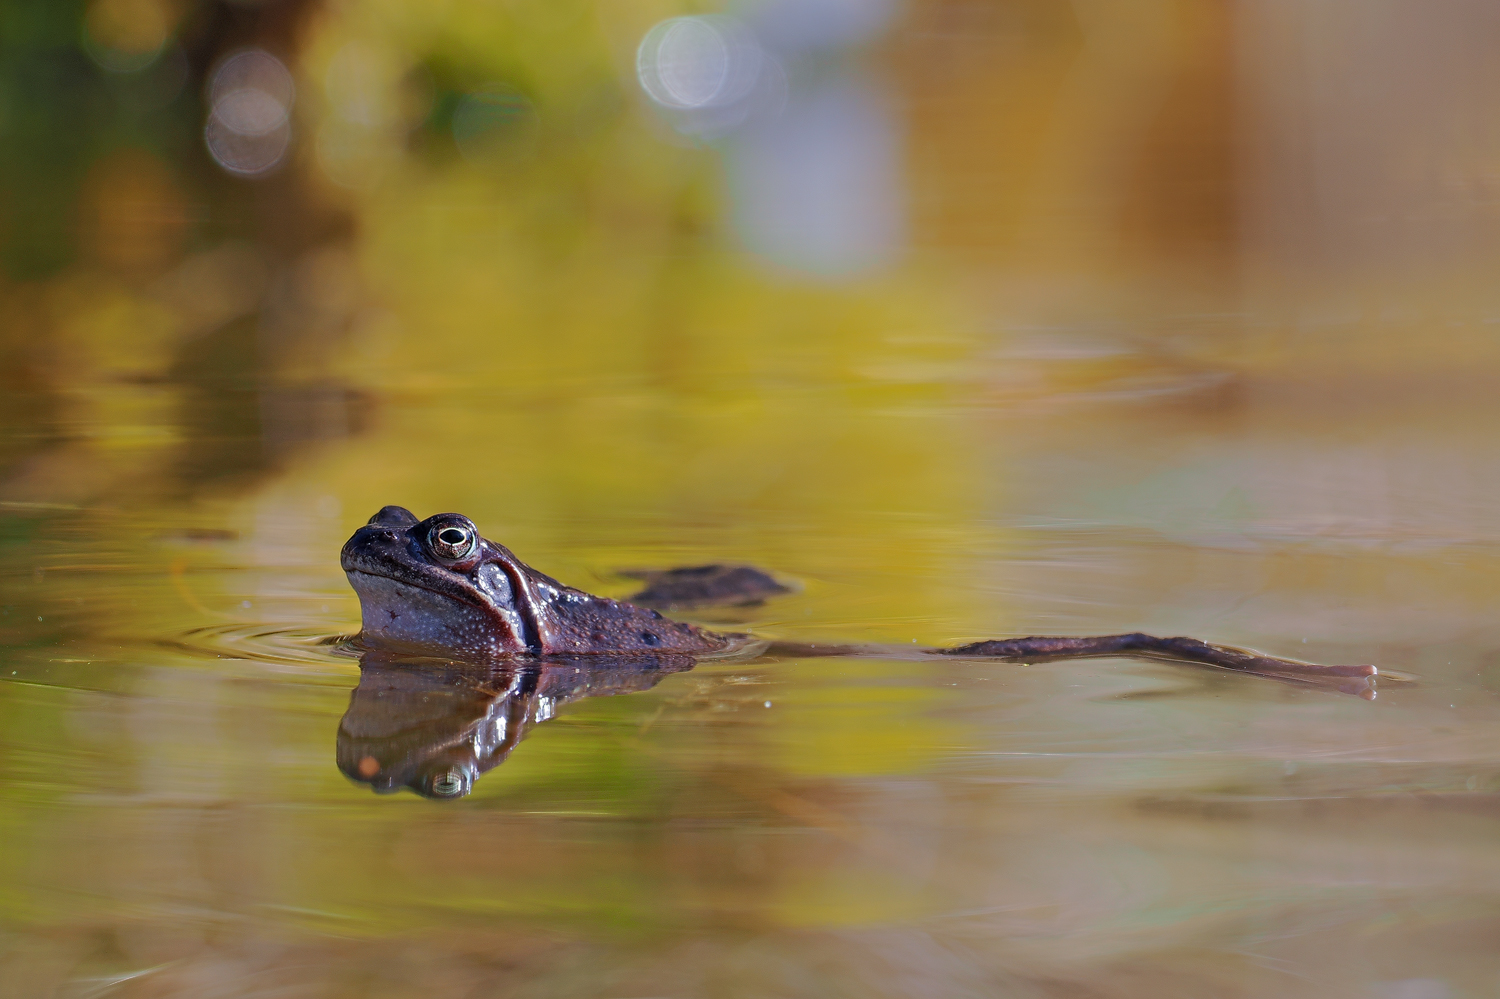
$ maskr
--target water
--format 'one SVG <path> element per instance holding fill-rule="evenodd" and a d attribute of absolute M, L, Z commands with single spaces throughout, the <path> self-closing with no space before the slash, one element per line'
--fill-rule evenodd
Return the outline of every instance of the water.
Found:
<path fill-rule="evenodd" d="M 326 7 L 285 1 L 178 24 L 157 57 L 108 24 L 17 20 L 5 37 L 9 184 L 33 197 L 4 232 L 0 522 L 0 996 L 1315 996 L 1444 999 L 1500 990 L 1500 742 L 1500 528 L 1490 175 L 1489 8 L 1461 3 L 1413 28 L 1395 11 L 1192 12 L 1148 2 L 1121 20 L 1088 4 L 862 6 L 850 22 L 739 10 L 769 75 L 730 103 L 659 109 L 632 76 L 635 46 L 667 12 L 628 5 Z M 623 571 L 722 560 L 761 565 L 796 587 L 762 605 L 689 614 L 707 626 L 798 642 L 885 645 L 888 656 L 730 656 L 684 668 L 519 680 L 514 670 L 444 671 L 359 659 L 358 605 L 336 562 L 347 535 L 387 503 L 463 513 L 542 572 L 613 597 L 637 586 Z M 1134 631 L 1191 636 L 1319 662 L 1376 662 L 1384 673 L 1373 701 L 1212 670 L 1110 659 L 1028 666 L 922 657 L 915 649 L 992 637 Z M 253 43 L 291 67 L 296 102 L 260 133 L 208 104 L 217 59 Z M 504 758 L 451 800 L 370 790 L 405 754 L 476 736 Z M 1377 64 L 1408 84 L 1398 105 L 1346 84 Z M 1285 72 L 1289 37 L 1304 45 L 1296 86 Z"/>

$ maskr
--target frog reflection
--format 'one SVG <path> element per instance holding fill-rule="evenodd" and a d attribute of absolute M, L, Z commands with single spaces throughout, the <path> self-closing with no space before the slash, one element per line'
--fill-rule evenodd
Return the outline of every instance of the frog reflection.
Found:
<path fill-rule="evenodd" d="M 337 765 L 351 779 L 368 784 L 378 793 L 392 793 L 405 787 L 429 798 L 452 799 L 469 795 L 480 776 L 503 763 L 533 725 L 552 718 L 560 704 L 586 697 L 648 690 L 669 674 L 692 668 L 694 660 L 688 656 L 591 658 L 585 663 L 560 659 L 484 664 L 469 664 L 368 651 L 361 659 L 361 678 L 338 728 Z"/>

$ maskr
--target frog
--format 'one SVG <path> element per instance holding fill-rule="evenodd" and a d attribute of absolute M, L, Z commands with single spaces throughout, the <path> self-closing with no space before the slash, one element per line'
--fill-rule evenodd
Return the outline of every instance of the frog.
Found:
<path fill-rule="evenodd" d="M 421 520 L 404 507 L 386 505 L 342 547 L 341 565 L 361 604 L 361 642 L 391 649 L 492 659 L 518 656 L 598 654 L 711 654 L 741 643 L 746 636 L 720 633 L 666 617 L 657 609 L 594 595 L 566 585 L 522 562 L 506 547 L 482 537 L 472 521 L 458 513 L 443 513 Z"/>
<path fill-rule="evenodd" d="M 947 647 L 853 645 L 772 641 L 744 632 L 720 631 L 665 616 L 659 608 L 751 604 L 793 588 L 755 567 L 712 564 L 634 574 L 648 585 L 631 599 L 613 599 L 571 587 L 521 561 L 510 549 L 481 535 L 473 521 L 459 513 L 440 513 L 422 520 L 402 506 L 379 509 L 343 546 L 340 562 L 361 605 L 361 630 L 351 643 L 362 655 L 362 677 L 340 731 L 339 765 L 347 775 L 382 792 L 408 787 L 431 798 L 467 795 L 478 775 L 504 761 L 528 728 L 571 699 L 641 690 L 704 661 L 856 656 L 906 659 L 931 656 L 1028 664 L 1100 657 L 1127 657 L 1244 673 L 1286 683 L 1375 699 L 1376 665 L 1322 665 L 1184 637 L 1159 637 L 1140 632 L 1093 636 L 1025 636 L 984 640 Z"/>

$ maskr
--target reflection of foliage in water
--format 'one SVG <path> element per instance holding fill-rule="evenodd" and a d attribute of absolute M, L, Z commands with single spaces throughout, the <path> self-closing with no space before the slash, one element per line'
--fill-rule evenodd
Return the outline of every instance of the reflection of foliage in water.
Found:
<path fill-rule="evenodd" d="M 261 474 L 303 439 L 328 436 L 304 415 L 306 397 L 325 389 L 305 377 L 278 386 L 281 397 L 217 392 L 224 377 L 275 382 L 301 356 L 326 350 L 338 336 L 282 287 L 307 267 L 308 253 L 327 253 L 338 246 L 341 212 L 319 204 L 294 172 L 251 187 L 215 168 L 203 149 L 200 91 L 206 73 L 224 53 L 244 44 L 282 45 L 310 4 L 296 1 L 245 9 L 211 3 L 173 5 L 101 1 L 91 4 L 87 31 L 83 5 L 44 5 L 6 14 L 2 32 L 5 149 L 0 155 L 4 200 L 0 238 L 8 279 L 1 296 L 0 349 L 10 424 L 27 430 L 6 435 L 0 458 L 0 500 L 70 502 L 110 496 L 171 494 L 225 477 Z M 171 30 L 154 59 L 121 62 L 95 44 L 100 24 L 145 13 L 167 17 Z M 231 469 L 194 460 L 193 436 L 223 441 L 236 435 L 258 441 Z M 217 393 L 218 409 L 236 409 L 234 432 L 200 427 L 193 401 Z M 207 375 L 183 355 L 213 353 L 198 346 L 204 340 L 232 341 L 229 361 Z M 295 351 L 279 332 L 291 319 L 300 327 Z"/>
<path fill-rule="evenodd" d="M 1191 26 L 1223 15 L 1206 4 L 910 4 L 931 64 L 917 83 L 910 170 L 994 171 L 911 189 L 940 203 L 921 246 L 979 245 L 1021 267 L 943 273 L 919 260 L 873 278 L 826 286 L 750 266 L 725 233 L 716 152 L 664 143 L 628 84 L 633 43 L 674 4 L 374 2 L 316 8 L 282 2 L 194 7 L 251 18 L 187 47 L 191 73 L 263 28 L 297 71 L 296 156 L 275 178 L 229 179 L 203 158 L 196 83 L 149 118 L 91 104 L 118 85 L 75 51 L 77 8 L 37 3 L 6 8 L 6 127 L 33 129 L 4 149 L 7 191 L 37 191 L 37 213 L 7 205 L 3 331 L 0 546 L 5 668 L 20 674 L 0 694 L 0 906 L 27 959 L 0 976 L 51 975 L 35 987 L 158 966 L 141 987 L 198 996 L 207 982 L 388 992 L 886 995 L 913 982 L 953 993 L 1284 993 L 1311 949 L 1399 979 L 1460 967 L 1453 941 L 1493 939 L 1493 712 L 1437 683 L 1374 709 L 1228 679 L 1142 698 L 1172 681 L 1149 667 L 954 669 L 943 664 L 823 660 L 698 668 L 645 692 L 572 704 L 470 798 L 439 814 L 426 802 L 354 794 L 330 760 L 355 676 L 348 660 L 154 642 L 211 623 L 227 634 L 349 630 L 358 613 L 333 561 L 350 529 L 385 502 L 463 511 L 548 572 L 608 590 L 610 569 L 730 557 L 770 566 L 807 587 L 734 625 L 790 637 L 943 641 L 1005 632 L 1015 606 L 1068 631 L 1175 625 L 1402 644 L 1436 676 L 1459 678 L 1485 637 L 1497 573 L 1460 545 L 1401 553 L 1315 539 L 1275 511 L 1364 509 L 1372 467 L 1321 426 L 1375 436 L 1367 411 L 1276 405 L 1279 423 L 1211 392 L 1206 410 L 1137 408 L 985 428 L 1015 451 L 997 474 L 970 416 L 991 377 L 1061 410 L 1060 395 L 1118 381 L 1125 397 L 1175 387 L 1135 336 L 1222 344 L 1240 323 L 1204 285 L 1234 281 L 1232 226 L 1223 37 Z M 972 319 L 947 304 L 954 277 L 1035 321 L 1033 350 L 976 371 Z M 1327 355 L 1310 374 L 1289 361 L 1275 324 L 1250 368 L 1313 380 L 1378 356 L 1365 338 L 1305 339 Z M 514 98 L 491 144 L 455 142 L 452 123 L 467 94 L 491 85 Z M 1003 21 L 961 61 L 943 55 L 968 17 Z M 1038 510 L 1077 529 L 1030 531 L 1016 560 L 991 559 Z M 1411 649 L 1435 628 L 1482 637 Z M 16 93 L 25 73 L 78 83 Z M 979 496 L 985 476 L 1031 503 Z M 1081 46 L 1079 12 L 1092 10 L 1104 28 Z M 53 19 L 47 35 L 15 33 L 23 18 Z M 1180 112 L 1147 113 L 1165 83 Z M 1197 544 L 1204 525 L 1235 546 Z"/>
<path fill-rule="evenodd" d="M 504 6 L 360 5 L 322 14 L 303 39 L 297 112 L 301 152 L 278 178 L 227 180 L 203 159 L 194 86 L 168 112 L 179 146 L 126 143 L 78 163 L 76 186 L 59 201 L 84 210 L 86 176 L 105 201 L 124 190 L 172 212 L 123 216 L 111 240 L 58 255 L 8 301 L 37 303 L 27 326 L 28 389 L 55 409 L 44 426 L 86 428 L 33 445 L 0 484 L 0 501 L 78 506 L 72 512 L 26 507 L 28 532 L 4 557 L 11 578 L 45 566 L 6 596 L 29 620 L 5 633 L 17 663 L 45 683 L 4 699 L 8 746 L 55 746 L 49 766 L 7 771 L 5 906 L 12 918 L 64 924 L 79 918 L 71 900 L 22 890 L 24 865 L 53 868 L 95 833 L 67 829 L 68 796 L 117 796 L 124 806 L 100 823 L 91 873 L 138 885 L 188 853 L 197 860 L 160 881 L 162 893 L 186 898 L 198 873 L 236 888 L 204 907 L 323 924 L 354 915 L 373 933 L 547 911 L 550 925 L 652 929 L 682 925 L 706 893 L 793 923 L 901 910 L 909 888 L 843 874 L 818 857 L 762 880 L 733 871 L 662 874 L 676 851 L 667 832 L 581 859 L 543 828 L 498 830 L 507 813 L 576 813 L 644 825 L 701 810 L 737 822 L 784 824 L 799 806 L 784 781 L 919 770 L 951 727 L 925 718 L 928 690 L 892 694 L 879 664 L 857 665 L 869 689 L 807 692 L 790 703 L 830 722 L 777 737 L 758 685 L 704 674 L 690 684 L 581 705 L 472 798 L 478 812 L 414 819 L 410 803 L 353 799 L 329 752 L 353 671 L 335 662 L 322 680 L 269 658 L 189 656 L 139 643 L 211 621 L 298 621 L 345 629 L 356 614 L 333 557 L 349 529 L 386 501 L 464 510 L 547 567 L 584 581 L 617 566 L 732 554 L 796 574 L 857 581 L 797 608 L 808 626 L 909 640 L 975 599 L 939 526 L 974 502 L 955 387 L 942 379 L 969 351 L 927 279 L 907 272 L 831 288 L 759 272 L 721 233 L 713 152 L 667 144 L 641 116 L 623 74 L 636 33 L 664 12 L 569 3 Z M 452 124 L 465 94 L 495 84 L 534 108 L 523 141 L 455 144 Z M 413 833 L 417 820 L 441 855 L 471 841 L 467 822 L 508 845 L 475 869 L 393 861 L 389 845 Z M 389 91 L 352 112 L 326 83 L 330 66 L 358 64 Z M 738 716 L 736 748 L 675 775 L 670 761 L 699 745 L 694 733 Z M 221 806 L 245 817 L 203 853 L 192 845 Z M 147 835 L 132 825 L 161 787 L 178 803 Z M 268 813 L 291 804 L 293 835 L 316 849 L 277 855 L 290 830 Z M 231 527 L 241 536 L 198 541 L 185 527 Z M 828 878 L 850 882 L 833 901 L 816 890 Z M 80 663 L 48 664 L 62 641 Z M 84 693 L 106 674 L 114 696 Z"/>

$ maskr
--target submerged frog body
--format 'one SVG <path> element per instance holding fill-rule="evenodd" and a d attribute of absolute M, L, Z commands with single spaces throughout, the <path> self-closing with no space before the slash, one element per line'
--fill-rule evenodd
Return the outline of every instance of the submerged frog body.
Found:
<path fill-rule="evenodd" d="M 688 609 L 707 606 L 751 606 L 760 604 L 768 597 L 790 592 L 790 588 L 763 571 L 744 565 L 709 564 L 662 570 L 630 570 L 621 574 L 643 581 L 646 587 L 629 597 L 630 602 L 642 606 L 661 609 Z"/>

